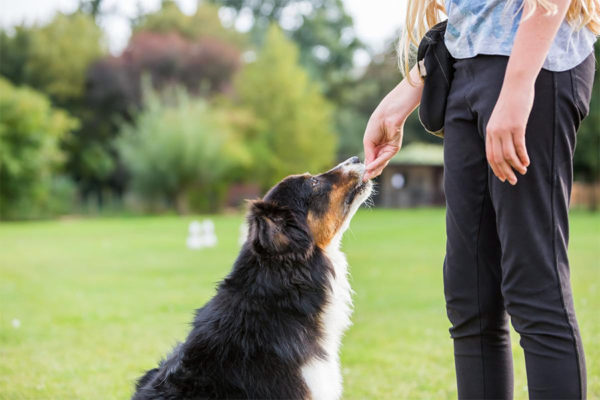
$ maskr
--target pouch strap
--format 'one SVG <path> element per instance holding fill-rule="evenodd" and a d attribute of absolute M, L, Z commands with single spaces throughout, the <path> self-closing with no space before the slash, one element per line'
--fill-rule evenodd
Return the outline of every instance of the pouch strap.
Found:
<path fill-rule="evenodd" d="M 419 73 L 421 78 L 426 78 L 427 74 L 427 70 L 424 61 L 424 59 L 422 59 L 418 61 L 417 65 Z"/>

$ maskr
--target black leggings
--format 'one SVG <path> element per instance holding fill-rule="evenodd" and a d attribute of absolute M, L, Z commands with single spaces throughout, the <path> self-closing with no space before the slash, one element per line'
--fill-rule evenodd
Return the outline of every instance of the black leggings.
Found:
<path fill-rule="evenodd" d="M 455 362 L 459 399 L 510 399 L 513 395 L 513 372 L 508 319 L 520 335 L 520 345 L 524 348 L 530 398 L 563 399 L 586 398 L 586 375 L 584 354 L 573 305 L 567 256 L 569 199 L 572 185 L 572 164 L 577 128 L 588 112 L 594 72 L 594 58 L 591 54 L 586 60 L 572 70 L 561 72 L 541 71 L 535 85 L 535 100 L 526 130 L 526 142 L 531 164 L 525 177 L 518 175 L 518 183 L 514 187 L 497 179 L 487 164 L 485 150 L 485 128 L 500 91 L 508 58 L 503 56 L 481 56 L 457 61 L 446 113 L 444 146 L 445 172 L 444 183 L 447 200 L 447 246 L 444 267 L 444 282 L 447 312 L 452 325 L 450 332 L 454 342 Z"/>

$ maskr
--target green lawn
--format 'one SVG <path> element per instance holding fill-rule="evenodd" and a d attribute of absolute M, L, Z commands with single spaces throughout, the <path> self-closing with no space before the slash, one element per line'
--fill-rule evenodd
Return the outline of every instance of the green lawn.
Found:
<path fill-rule="evenodd" d="M 71 220 L 0 225 L 0 399 L 124 399 L 131 395 L 134 380 L 169 351 L 175 342 L 184 338 L 194 309 L 204 304 L 212 295 L 216 284 L 228 271 L 237 254 L 239 229 L 242 216 L 214 216 L 219 242 L 217 248 L 196 252 L 187 250 L 184 243 L 190 218 L 171 217 Z M 346 399 L 450 399 L 456 397 L 451 343 L 444 306 L 441 268 L 444 251 L 444 210 L 407 210 L 403 211 L 363 210 L 358 213 L 343 243 L 351 266 L 355 303 L 354 324 L 345 337 L 342 355 Z M 580 212 L 572 214 L 571 245 L 572 278 L 578 315 L 587 354 L 589 398 L 600 398 L 600 215 Z M 522 351 L 514 337 L 516 399 L 527 398 Z M 20 328 L 13 327 L 13 319 L 20 320 Z"/>

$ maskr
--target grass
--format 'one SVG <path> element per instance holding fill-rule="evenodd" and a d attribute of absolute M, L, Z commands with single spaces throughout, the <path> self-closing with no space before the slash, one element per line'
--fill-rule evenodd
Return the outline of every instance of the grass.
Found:
<path fill-rule="evenodd" d="M 237 253 L 241 216 L 213 216 L 220 243 L 216 248 L 196 252 L 187 250 L 185 244 L 187 225 L 192 218 L 168 217 L 75 220 L 0 224 L 0 399 L 124 399 L 131 395 L 134 380 L 169 350 L 176 341 L 185 338 L 193 309 L 202 305 L 213 295 L 215 284 L 228 272 Z M 345 337 L 342 352 L 343 373 L 345 378 L 345 399 L 456 399 L 452 351 L 444 305 L 441 268 L 444 252 L 444 210 L 397 210 L 359 211 L 343 242 L 351 267 L 355 301 L 354 324 Z M 600 214 L 574 212 L 571 221 L 571 265 L 576 307 L 585 346 L 588 366 L 589 398 L 600 398 L 600 291 Z M 516 335 L 513 341 L 515 360 L 515 399 L 527 398 L 523 356 Z M 20 328 L 13 327 L 13 319 L 20 320 Z"/>

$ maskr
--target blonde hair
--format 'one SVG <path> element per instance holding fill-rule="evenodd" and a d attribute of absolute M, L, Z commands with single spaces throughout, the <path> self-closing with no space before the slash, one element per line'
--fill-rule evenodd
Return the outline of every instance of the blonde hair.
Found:
<path fill-rule="evenodd" d="M 408 0 L 405 28 L 399 46 L 399 62 L 400 68 L 409 82 L 413 84 L 409 73 L 412 64 L 410 58 L 414 53 L 413 49 L 417 46 L 429 28 L 441 21 L 446 12 L 444 5 L 444 0 Z M 572 0 L 566 16 L 567 21 L 578 30 L 587 26 L 595 35 L 600 35 L 600 0 Z M 523 0 L 523 6 L 527 6 L 528 12 L 522 19 L 528 19 L 539 6 L 546 11 L 546 15 L 554 15 L 557 11 L 557 5 L 550 0 Z M 508 3 L 515 1 L 509 0 Z"/>

